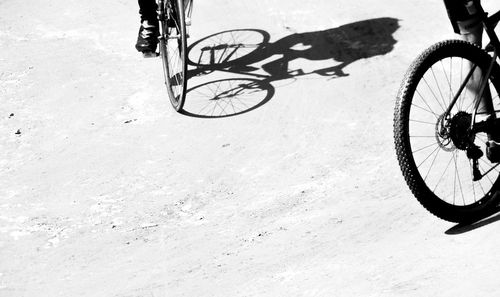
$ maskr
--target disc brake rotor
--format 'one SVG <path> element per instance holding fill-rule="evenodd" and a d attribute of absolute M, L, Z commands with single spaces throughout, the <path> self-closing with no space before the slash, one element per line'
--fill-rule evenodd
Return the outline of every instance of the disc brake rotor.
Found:
<path fill-rule="evenodd" d="M 437 120 L 435 128 L 435 138 L 440 148 L 448 152 L 455 150 L 456 148 L 451 138 L 450 137 L 449 130 L 450 121 L 448 120 L 444 120 L 443 122 L 443 116 L 445 115 L 441 115 Z M 443 125 L 444 122 L 444 127 Z"/>

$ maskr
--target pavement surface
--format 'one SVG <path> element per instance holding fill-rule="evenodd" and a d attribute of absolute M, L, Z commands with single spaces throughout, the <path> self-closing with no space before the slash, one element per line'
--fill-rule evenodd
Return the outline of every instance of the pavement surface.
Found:
<path fill-rule="evenodd" d="M 432 43 L 454 37 L 441 1 L 321 0 L 307 3 L 298 0 L 238 1 L 219 0 L 195 1 L 189 40 L 192 78 L 188 81 L 187 115 L 175 113 L 168 102 L 159 59 L 144 59 L 133 49 L 139 23 L 136 2 L 121 0 L 98 1 L 56 0 L 47 1 L 0 1 L 0 277 L 0 296 L 375 296 L 500 296 L 498 254 L 500 224 L 496 216 L 473 226 L 459 226 L 437 219 L 420 206 L 408 189 L 399 170 L 393 146 L 392 119 L 395 97 L 405 72 L 415 56 Z M 256 46 L 238 50 L 239 62 L 223 70 L 204 66 L 203 43 L 227 40 Z M 234 90 L 243 85 L 250 86 L 224 101 L 208 100 L 226 89 Z M 483 1 L 486 9 L 500 9 L 495 0 Z"/>

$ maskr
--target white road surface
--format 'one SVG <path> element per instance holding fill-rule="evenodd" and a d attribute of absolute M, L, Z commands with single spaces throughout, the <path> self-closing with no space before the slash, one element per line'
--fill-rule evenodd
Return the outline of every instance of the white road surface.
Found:
<path fill-rule="evenodd" d="M 200 70 L 190 81 L 186 107 L 192 106 L 191 117 L 173 112 L 163 84 L 160 59 L 142 59 L 134 47 L 139 21 L 135 0 L 0 1 L 0 258 L 0 296 L 89 296 L 96 297 L 169 296 L 500 296 L 500 245 L 498 216 L 475 226 L 459 227 L 432 216 L 417 203 L 404 182 L 396 160 L 392 137 L 392 118 L 395 96 L 405 71 L 416 55 L 432 43 L 454 37 L 441 1 L 318 0 L 195 1 L 190 45 L 220 31 L 242 43 L 265 39 L 268 46 L 229 72 Z M 229 85 L 252 84 L 244 97 L 223 103 L 227 113 L 238 101 L 240 114 L 222 118 L 213 106 L 209 118 L 196 117 L 204 113 L 195 103 Z M 495 0 L 483 1 L 487 9 L 500 9 Z M 195 46 L 189 57 L 201 57 Z"/>

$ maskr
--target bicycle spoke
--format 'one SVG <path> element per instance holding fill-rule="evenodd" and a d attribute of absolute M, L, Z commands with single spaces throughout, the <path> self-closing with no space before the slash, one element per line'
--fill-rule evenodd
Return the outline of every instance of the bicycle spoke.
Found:
<path fill-rule="evenodd" d="M 445 175 L 446 171 L 448 171 L 448 169 L 453 159 L 453 157 L 450 157 L 450 160 L 448 162 L 446 167 L 438 180 L 438 181 L 433 190 L 433 192 L 435 192 L 438 186 Z"/>
<path fill-rule="evenodd" d="M 431 68 L 432 72 L 433 75 L 437 86 L 442 100 L 443 100 L 443 105 L 445 108 L 446 111 L 446 106 L 448 106 L 448 104 L 446 104 L 446 101 L 445 96 L 442 95 L 441 88 L 439 87 L 439 83 L 436 79 L 435 74 L 433 68 Z M 449 79 L 448 80 L 448 76 L 443 64 L 443 62 L 441 59 L 440 63 L 443 70 L 444 77 L 446 78 L 448 88 L 451 89 L 451 83 Z M 451 76 L 451 73 L 450 74 Z"/>
<path fill-rule="evenodd" d="M 435 113 L 435 112 L 431 110 L 431 108 L 427 105 L 429 109 L 426 109 L 414 103 L 412 103 L 412 106 L 414 106 L 433 115 L 434 115 L 437 120 L 439 117 L 439 115 Z"/>
<path fill-rule="evenodd" d="M 437 146 L 437 148 L 439 148 L 438 144 L 437 144 L 434 142 L 428 145 L 425 145 L 425 146 L 415 150 L 412 150 L 413 155 L 414 154 L 418 152 L 422 151 L 428 148 L 433 146 Z"/>
<path fill-rule="evenodd" d="M 451 57 L 450 60 L 450 73 L 449 90 L 449 98 L 448 105 L 451 104 L 452 100 L 453 100 L 453 96 L 454 92 L 452 91 L 453 79 L 453 57 Z"/>
<path fill-rule="evenodd" d="M 460 95 L 459 101 L 458 104 L 458 109 L 460 110 L 464 110 L 463 107 L 463 106 L 465 99 L 466 96 L 464 95 L 466 94 L 465 89 Z M 463 82 L 463 63 L 464 59 L 462 58 L 461 57 L 460 70 L 460 82 Z"/>
<path fill-rule="evenodd" d="M 434 138 L 436 137 L 432 135 L 430 136 L 424 136 L 410 135 L 410 138 Z"/>
<path fill-rule="evenodd" d="M 420 163 L 417 167 L 418 169 L 434 152 L 434 151 L 436 152 L 427 172 L 424 178 L 424 180 L 426 180 L 438 156 L 440 151 L 438 146 L 429 156 Z"/>
<path fill-rule="evenodd" d="M 443 96 L 441 92 L 441 88 L 439 87 L 439 83 L 437 82 L 436 75 L 434 72 L 434 68 L 432 67 L 430 68 L 432 75 L 433 79 L 434 77 L 434 82 L 436 83 L 438 87 L 438 91 L 441 98 L 441 100 L 437 97 L 440 97 L 436 95 L 435 94 L 430 85 L 425 78 L 425 77 L 423 78 L 425 83 L 429 88 L 429 89 L 434 97 L 434 98 L 444 112 L 447 109 L 443 106 L 446 106 L 446 104 L 444 105 L 441 104 L 443 99 L 444 101 Z"/>
<path fill-rule="evenodd" d="M 435 123 L 424 121 L 410 119 L 409 121 L 416 123 L 426 124 L 434 126 L 437 124 Z"/>
<path fill-rule="evenodd" d="M 471 183 L 471 187 L 474 199 L 474 203 L 475 202 L 477 201 L 476 196 L 475 184 L 473 174 L 473 164 L 472 160 L 469 159 L 468 161 L 470 170 L 469 169 L 469 174 Z"/>
<path fill-rule="evenodd" d="M 456 179 L 458 179 L 458 184 L 462 198 L 464 206 L 466 204 L 465 197 L 463 191 L 462 184 L 459 173 L 457 162 L 458 157 L 456 151 L 453 155 L 454 158 L 455 168 Z M 454 199 L 455 201 L 455 198 Z"/>

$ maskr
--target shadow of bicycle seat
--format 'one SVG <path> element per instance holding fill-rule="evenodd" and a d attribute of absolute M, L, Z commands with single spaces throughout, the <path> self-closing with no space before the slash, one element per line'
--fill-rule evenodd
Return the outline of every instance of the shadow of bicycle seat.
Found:
<path fill-rule="evenodd" d="M 233 78 L 208 82 L 189 88 L 184 109 L 186 115 L 197 117 L 212 118 L 234 116 L 253 110 L 269 101 L 274 95 L 273 82 L 288 79 L 298 79 L 302 76 L 317 75 L 331 79 L 348 76 L 343 69 L 348 65 L 358 60 L 386 54 L 392 51 L 397 41 L 393 37 L 394 32 L 399 28 L 398 19 L 386 17 L 360 21 L 325 30 L 290 34 L 274 42 L 269 42 L 271 36 L 266 31 L 258 29 L 241 29 L 229 30 L 213 34 L 195 42 L 188 49 L 189 62 L 192 67 L 188 72 L 188 77 L 208 77 L 215 72 L 223 72 L 235 75 Z M 324 61 L 318 69 L 291 69 L 290 62 L 299 59 L 314 61 Z M 265 61 L 273 57 L 278 57 L 269 62 Z"/>

